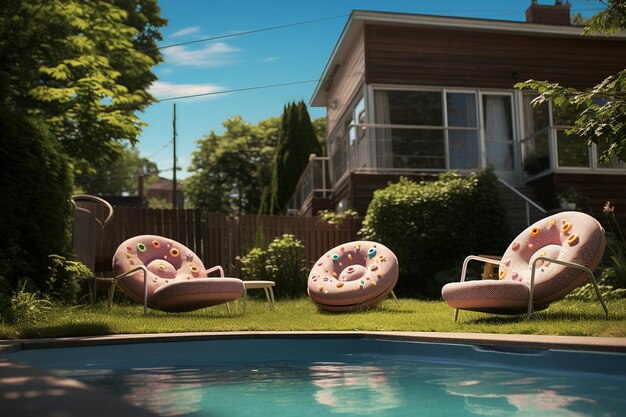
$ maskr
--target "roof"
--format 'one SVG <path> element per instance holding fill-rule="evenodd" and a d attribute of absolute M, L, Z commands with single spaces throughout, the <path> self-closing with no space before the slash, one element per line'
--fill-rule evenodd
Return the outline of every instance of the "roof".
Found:
<path fill-rule="evenodd" d="M 317 84 L 309 104 L 315 107 L 323 107 L 327 105 L 327 100 L 325 88 L 326 84 L 336 71 L 336 67 L 344 60 L 350 51 L 352 43 L 362 31 L 366 23 L 393 25 L 409 25 L 415 27 L 442 28 L 451 29 L 469 29 L 473 30 L 534 35 L 551 35 L 563 37 L 578 37 L 582 35 L 582 27 L 574 26 L 552 25 L 532 23 L 521 21 L 510 21 L 487 19 L 466 18 L 387 12 L 381 12 L 358 10 L 354 10 L 348 19 L 332 53 Z M 618 39 L 623 40 L 624 36 L 617 36 Z"/>
<path fill-rule="evenodd" d="M 159 177 L 159 179 L 157 180 L 148 187 L 148 190 L 159 191 L 172 191 L 173 187 L 173 181 L 167 178 Z M 179 191 L 183 190 L 184 187 L 182 183 L 177 181 L 177 190 Z"/>

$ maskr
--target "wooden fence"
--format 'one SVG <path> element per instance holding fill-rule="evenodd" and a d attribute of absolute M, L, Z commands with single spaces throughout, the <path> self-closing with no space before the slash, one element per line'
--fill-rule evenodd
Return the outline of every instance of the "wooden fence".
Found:
<path fill-rule="evenodd" d="M 236 259 L 244 256 L 258 243 L 268 244 L 276 237 L 286 234 L 292 234 L 304 244 L 307 265 L 311 265 L 324 253 L 333 247 L 345 242 L 358 239 L 356 235 L 358 224 L 352 219 L 347 219 L 339 226 L 330 225 L 314 217 L 294 217 L 246 215 L 235 217 L 212 213 L 206 213 L 199 209 L 153 209 L 118 206 L 114 208 L 114 217 L 95 238 L 97 243 L 96 258 L 109 263 L 117 247 L 126 239 L 140 234 L 154 234 L 170 238 L 183 244 L 195 252 L 207 266 L 221 265 L 231 273 L 237 273 L 241 264 Z M 106 216 L 104 207 L 88 204 L 80 204 L 102 219 Z"/>

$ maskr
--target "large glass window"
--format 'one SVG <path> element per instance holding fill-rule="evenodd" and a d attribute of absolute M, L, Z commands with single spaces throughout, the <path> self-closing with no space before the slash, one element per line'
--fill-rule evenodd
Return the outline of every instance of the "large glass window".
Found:
<path fill-rule="evenodd" d="M 546 102 L 537 107 L 531 106 L 531 102 L 536 96 L 532 94 L 524 94 L 523 99 L 525 137 L 522 141 L 522 150 L 524 157 L 524 172 L 530 176 L 537 175 L 550 169 L 550 148 L 554 150 L 555 156 L 554 160 L 556 164 L 555 169 L 585 169 L 589 170 L 608 169 L 624 169 L 626 164 L 614 158 L 606 162 L 600 161 L 599 156 L 609 145 L 603 142 L 590 146 L 582 139 L 574 134 L 568 134 L 567 131 L 573 128 L 576 120 L 585 108 L 570 105 L 560 106 L 554 106 L 550 103 Z"/>
<path fill-rule="evenodd" d="M 479 153 L 476 94 L 472 92 L 414 91 L 376 90 L 375 95 L 375 123 L 382 126 L 376 129 L 378 153 L 377 160 L 379 168 L 422 169 L 442 170 L 447 168 L 458 169 L 470 169 L 479 166 Z"/>
<path fill-rule="evenodd" d="M 539 106 L 532 106 L 530 102 L 534 99 L 534 95 L 523 95 L 523 101 L 524 117 L 523 121 L 525 136 L 522 140 L 523 172 L 529 176 L 533 176 L 550 169 L 550 158 L 549 135 L 550 126 L 549 119 L 549 108 L 548 103 L 544 103 Z"/>

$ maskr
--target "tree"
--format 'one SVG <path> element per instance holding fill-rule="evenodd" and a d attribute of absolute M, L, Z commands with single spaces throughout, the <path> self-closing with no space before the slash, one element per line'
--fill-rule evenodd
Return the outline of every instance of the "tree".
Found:
<path fill-rule="evenodd" d="M 95 173 L 87 173 L 75 176 L 75 186 L 82 191 L 90 194 L 103 195 L 124 195 L 122 194 L 134 195 L 138 195 L 138 186 L 141 175 L 145 189 L 158 178 L 158 169 L 156 164 L 146 158 L 141 157 L 137 148 L 131 147 L 114 142 L 113 146 L 119 147 L 119 157 L 109 163 L 94 165 Z"/>
<path fill-rule="evenodd" d="M 150 69 L 163 59 L 155 43 L 162 39 L 158 29 L 166 23 L 159 15 L 157 0 L 4 0 L 0 6 L 0 75 L 9 92 L 5 103 L 45 122 L 53 135 L 60 139 L 65 153 L 73 158 L 75 172 L 84 172 L 95 164 L 113 159 L 121 148 L 114 143 L 126 140 L 135 143 L 143 125 L 136 114 L 155 100 L 146 90 L 156 78 Z"/>
<path fill-rule="evenodd" d="M 279 134 L 272 179 L 270 214 L 277 214 L 281 212 L 293 194 L 301 176 L 308 163 L 310 154 L 321 155 L 321 148 L 304 101 L 297 103 L 291 103 L 285 106 L 281 123 L 281 130 Z"/>
<path fill-rule="evenodd" d="M 2 196 L 2 203 L 0 207 L 0 217 L 3 223 L 0 229 L 0 277 L 7 279 L 13 288 L 17 287 L 19 279 L 29 278 L 41 290 L 57 290 L 47 284 L 49 261 L 48 256 L 52 254 L 67 255 L 71 250 L 70 224 L 71 216 L 71 206 L 69 200 L 72 189 L 72 179 L 67 158 L 61 151 L 59 143 L 47 130 L 46 126 L 13 109 L 0 104 L 0 130 L 2 137 L 0 144 L 0 158 L 5 173 L 0 178 L 0 189 Z"/>
<path fill-rule="evenodd" d="M 276 145 L 279 119 L 271 118 L 260 122 L 255 126 L 244 121 L 241 117 L 237 116 L 227 120 L 223 124 L 225 132 L 219 136 L 213 131 L 197 142 L 199 149 L 193 153 L 192 161 L 189 171 L 194 174 L 186 180 L 186 190 L 192 206 L 203 208 L 209 211 L 230 214 L 257 213 L 261 202 L 261 189 L 268 178 L 263 178 L 261 174 L 271 163 Z"/>
<path fill-rule="evenodd" d="M 539 95 L 533 100 L 533 105 L 539 105 L 548 101 L 552 101 L 553 105 L 561 109 L 572 108 L 578 109 L 578 115 L 573 128 L 568 130 L 567 134 L 573 134 L 584 140 L 590 145 L 595 142 L 601 151 L 600 159 L 607 164 L 614 157 L 626 162 L 626 68 L 616 74 L 609 76 L 591 89 L 581 90 L 545 81 L 529 80 L 525 82 L 516 84 L 516 88 L 528 88 L 538 91 Z M 598 33 L 610 35 L 622 30 L 626 30 L 626 0 L 608 0 L 604 3 L 607 7 L 592 17 L 589 21 L 589 25 L 584 29 L 583 34 L 588 35 Z"/>

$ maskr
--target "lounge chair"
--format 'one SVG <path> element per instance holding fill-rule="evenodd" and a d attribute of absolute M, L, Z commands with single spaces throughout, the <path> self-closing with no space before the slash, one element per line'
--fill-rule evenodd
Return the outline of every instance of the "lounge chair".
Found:
<path fill-rule="evenodd" d="M 355 241 L 340 245 L 330 250 L 317 261 L 309 274 L 307 291 L 313 302 L 322 310 L 337 312 L 341 312 L 362 310 L 376 305 L 391 294 L 397 302 L 393 289 L 397 281 L 399 269 L 397 259 L 393 252 L 380 243 L 368 241 Z"/>
<path fill-rule="evenodd" d="M 545 218 L 528 227 L 510 245 L 500 260 L 478 256 L 470 256 L 465 259 L 462 269 L 460 282 L 446 284 L 442 289 L 442 297 L 451 307 L 455 308 L 454 321 L 458 320 L 458 309 L 503 314 L 520 314 L 526 312 L 528 319 L 533 312 L 547 308 L 549 304 L 562 298 L 583 283 L 589 277 L 594 286 L 600 302 L 608 317 L 608 310 L 599 290 L 593 272 L 602 258 L 606 244 L 604 231 L 599 223 L 592 217 L 581 212 L 565 211 Z M 473 260 L 492 263 L 498 265 L 498 280 L 465 281 L 468 263 Z"/>
<path fill-rule="evenodd" d="M 148 308 L 169 312 L 186 312 L 236 300 L 244 294 L 244 284 L 239 278 L 225 278 L 221 265 L 206 269 L 197 255 L 180 243 L 160 236 L 150 235 L 141 235 L 127 240 L 119 246 L 113 258 L 113 269 L 115 276 L 110 293 L 111 302 L 116 284 L 131 299 L 144 305 L 144 315 Z M 214 272 L 219 273 L 219 277 L 207 277 Z"/>
<path fill-rule="evenodd" d="M 71 202 L 74 208 L 73 231 L 73 247 L 79 261 L 85 265 L 92 271 L 92 275 L 89 281 L 90 299 L 93 304 L 96 300 L 98 283 L 110 284 L 112 281 L 112 277 L 103 277 L 99 276 L 97 257 L 96 255 L 99 238 L 107 224 L 112 220 L 114 213 L 113 207 L 105 200 L 97 196 L 85 194 L 71 196 Z"/>

